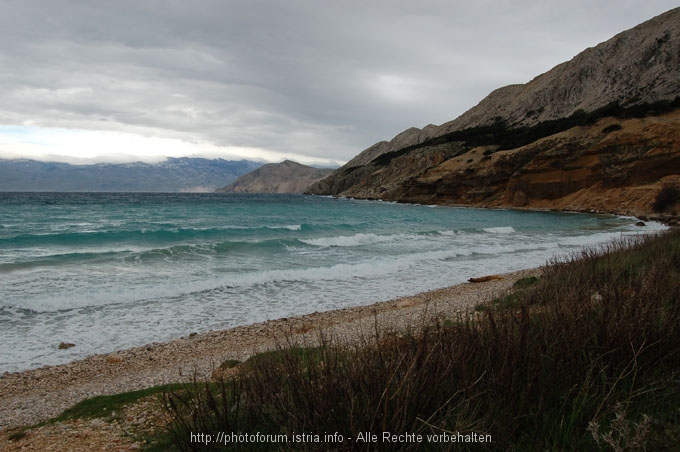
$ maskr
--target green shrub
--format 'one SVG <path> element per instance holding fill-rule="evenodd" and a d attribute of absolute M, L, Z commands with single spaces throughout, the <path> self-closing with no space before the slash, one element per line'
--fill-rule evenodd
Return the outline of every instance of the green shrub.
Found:
<path fill-rule="evenodd" d="M 162 385 L 149 388 L 110 395 L 97 396 L 84 400 L 65 410 L 57 417 L 51 420 L 55 422 L 61 422 L 72 419 L 103 418 L 108 418 L 116 416 L 119 411 L 126 406 L 134 403 L 143 398 L 156 394 L 161 394 L 168 391 L 179 390 L 185 386 L 181 384 L 174 384 L 172 385 Z"/>

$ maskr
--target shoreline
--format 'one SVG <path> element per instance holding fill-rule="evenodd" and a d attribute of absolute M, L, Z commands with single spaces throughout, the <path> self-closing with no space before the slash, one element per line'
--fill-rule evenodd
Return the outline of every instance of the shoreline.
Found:
<path fill-rule="evenodd" d="M 645 222 L 656 222 L 669 227 L 675 227 L 680 226 L 680 214 L 664 212 L 656 212 L 649 210 L 623 211 L 615 208 L 603 210 L 585 207 L 572 209 L 568 208 L 535 207 L 525 206 L 489 205 L 447 203 L 429 203 L 415 202 L 377 198 L 362 198 L 327 195 L 329 197 L 337 199 L 343 199 L 362 201 L 374 201 L 392 203 L 433 207 L 445 207 L 462 208 L 486 210 L 501 210 L 535 212 L 550 212 L 580 214 L 593 215 L 607 215 L 633 218 Z M 310 196 L 323 196 L 321 195 L 307 195 Z"/>
<path fill-rule="evenodd" d="M 54 417 L 81 400 L 100 395 L 108 395 L 172 383 L 209 379 L 213 371 L 226 359 L 246 360 L 250 355 L 284 346 L 317 344 L 321 335 L 342 343 L 353 343 L 375 337 L 376 331 L 385 333 L 409 331 L 427 322 L 472 314 L 477 304 L 489 301 L 512 287 L 514 282 L 523 277 L 539 275 L 542 271 L 540 267 L 502 274 L 502 278 L 479 283 L 468 282 L 377 303 L 272 320 L 228 329 L 197 334 L 166 342 L 150 344 L 106 354 L 94 355 L 65 364 L 48 366 L 0 375 L 0 433 L 19 426 L 30 425 Z"/>

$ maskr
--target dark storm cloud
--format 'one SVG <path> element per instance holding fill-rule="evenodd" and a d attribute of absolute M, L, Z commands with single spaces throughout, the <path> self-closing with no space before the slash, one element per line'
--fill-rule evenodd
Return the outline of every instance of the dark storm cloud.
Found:
<path fill-rule="evenodd" d="M 583 50 L 674 6 L 670 1 L 625 2 L 489 1 L 462 2 L 440 1 L 209 1 L 44 1 L 0 2 L 0 88 L 3 100 L 0 109 L 0 124 L 124 131 L 229 146 L 241 146 L 345 160 L 376 141 L 390 138 L 405 128 L 449 121 L 481 100 L 489 91 L 509 83 L 523 83 Z"/>

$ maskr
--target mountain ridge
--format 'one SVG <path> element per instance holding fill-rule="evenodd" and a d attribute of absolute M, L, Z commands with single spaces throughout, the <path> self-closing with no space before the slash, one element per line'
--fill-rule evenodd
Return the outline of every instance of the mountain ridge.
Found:
<path fill-rule="evenodd" d="M 491 116 L 500 116 L 512 126 L 531 126 L 543 121 L 569 116 L 578 110 L 592 111 L 614 102 L 624 105 L 670 100 L 678 95 L 679 80 L 666 74 L 677 74 L 680 68 L 680 8 L 675 8 L 618 34 L 604 42 L 584 50 L 568 61 L 560 64 L 525 84 L 504 86 L 493 92 L 479 104 L 443 126 L 448 131 L 488 124 Z"/>
<path fill-rule="evenodd" d="M 440 204 L 521 207 L 504 195 L 515 175 L 508 168 L 520 171 L 523 167 L 515 162 L 505 168 L 497 167 L 495 191 L 485 190 L 483 173 L 488 176 L 488 161 L 498 151 L 526 146 L 538 140 L 555 135 L 555 145 L 559 148 L 560 134 L 572 128 L 590 127 L 607 117 L 618 118 L 609 125 L 623 127 L 615 121 L 636 117 L 668 115 L 654 130 L 638 129 L 639 143 L 649 143 L 675 132 L 675 124 L 680 118 L 668 113 L 680 107 L 680 8 L 675 8 L 580 53 L 573 58 L 536 77 L 526 84 L 505 86 L 493 91 L 478 104 L 457 118 L 441 125 L 407 129 L 390 140 L 377 143 L 363 151 L 327 178 L 311 186 L 309 192 L 315 194 Z M 666 166 L 661 165 L 657 172 L 660 179 L 680 172 L 670 156 Z M 571 141 L 574 154 L 586 152 L 597 140 Z M 540 202 L 530 196 L 521 205 L 530 208 L 537 203 L 543 208 L 560 208 L 558 202 Z M 448 161 L 465 156 L 467 165 L 463 178 Z M 610 149 L 589 163 L 601 166 L 617 149 Z M 587 188 L 573 183 L 567 183 L 575 192 Z M 581 202 L 581 209 L 589 210 L 596 203 Z M 438 168 L 441 178 L 425 177 Z M 616 210 L 615 196 L 606 210 Z M 646 153 L 644 144 L 637 151 L 640 158 Z M 473 149 L 488 160 L 469 154 Z M 560 166 L 561 162 L 554 156 L 551 165 Z M 412 196 L 416 186 L 421 187 L 419 196 Z M 676 143 L 671 145 L 673 152 L 680 152 Z M 458 175 L 443 173 L 446 167 Z M 636 210 L 648 210 L 637 204 Z M 562 159 L 572 157 L 560 153 Z M 595 183 L 591 179 L 580 183 Z"/>
<path fill-rule="evenodd" d="M 180 158 L 170 158 L 158 163 L 133 162 L 129 163 L 101 163 L 85 165 L 77 165 L 60 162 L 46 162 L 27 159 L 0 160 L 0 191 L 36 191 L 111 192 L 211 192 L 216 188 L 234 180 L 239 176 L 259 167 L 261 163 L 246 160 L 234 161 L 229 160 L 184 157 Z"/>
<path fill-rule="evenodd" d="M 266 164 L 248 173 L 241 176 L 229 185 L 219 188 L 215 192 L 252 193 L 283 193 L 298 194 L 302 193 L 313 183 L 329 175 L 333 170 L 308 166 L 289 160 L 278 163 Z"/>

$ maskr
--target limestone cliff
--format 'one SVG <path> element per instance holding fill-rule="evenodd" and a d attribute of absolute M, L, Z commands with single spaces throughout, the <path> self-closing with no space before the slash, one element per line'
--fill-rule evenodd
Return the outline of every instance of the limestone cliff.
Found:
<path fill-rule="evenodd" d="M 654 197 L 664 182 L 677 179 L 679 174 L 680 90 L 680 8 L 675 8 L 584 52 L 524 85 L 513 85 L 496 90 L 476 106 L 456 119 L 443 125 L 409 129 L 388 142 L 381 142 L 367 149 L 330 176 L 310 187 L 310 193 L 416 202 L 493 206 L 648 212 Z"/>
<path fill-rule="evenodd" d="M 255 193 L 302 193 L 313 183 L 329 175 L 334 170 L 316 168 L 300 164 L 292 161 L 287 160 L 277 164 L 270 164 L 264 165 L 257 169 L 240 177 L 231 184 L 216 190 L 216 192 Z"/>

